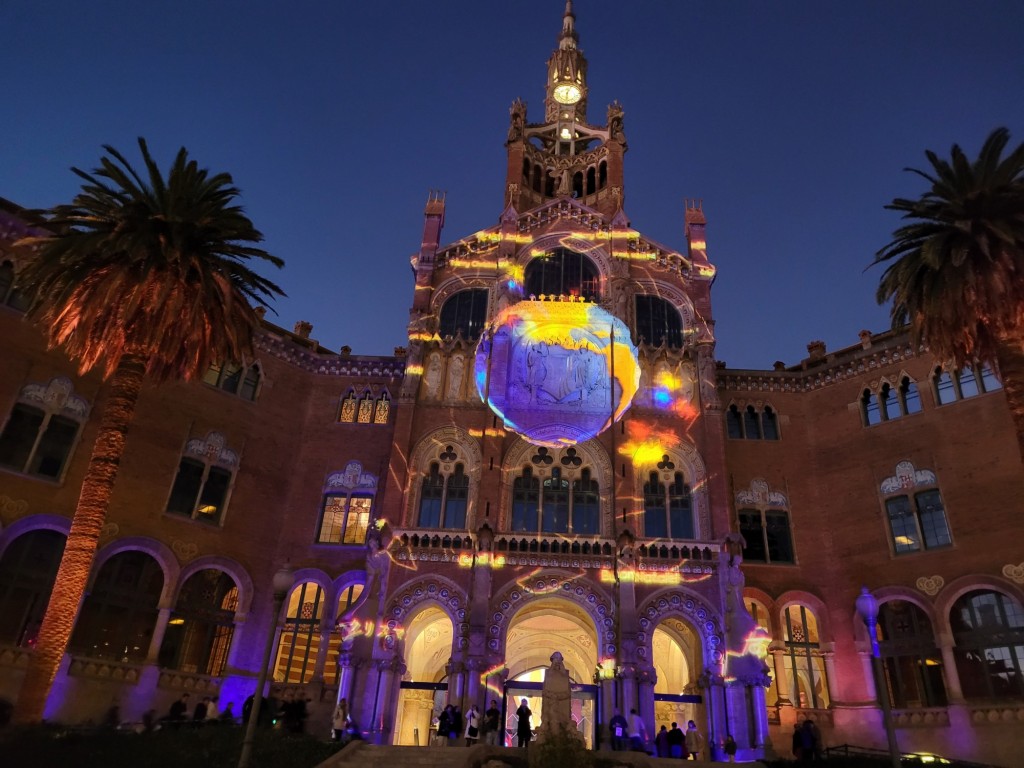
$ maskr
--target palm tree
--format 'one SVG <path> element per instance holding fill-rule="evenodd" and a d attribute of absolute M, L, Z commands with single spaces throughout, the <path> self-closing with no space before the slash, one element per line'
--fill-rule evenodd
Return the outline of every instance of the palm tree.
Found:
<path fill-rule="evenodd" d="M 61 347 L 84 373 L 97 367 L 111 383 L 56 580 L 22 687 L 14 721 L 30 724 L 42 720 L 46 700 L 66 648 L 95 554 L 135 406 L 144 381 L 193 380 L 215 362 L 246 359 L 251 353 L 258 316 L 250 302 L 266 306 L 266 299 L 283 293 L 275 284 L 251 271 L 246 262 L 255 260 L 281 267 L 284 261 L 252 246 L 263 238 L 234 200 L 240 194 L 228 174 L 211 175 L 180 149 L 165 180 L 142 138 L 138 139 L 147 174 L 143 179 L 119 152 L 107 145 L 99 168 L 90 173 L 72 169 L 85 183 L 72 202 L 47 211 L 47 229 L 54 234 L 25 241 L 37 251 L 18 281 L 22 288 L 35 293 L 29 316 L 41 322 L 51 347 Z"/>
<path fill-rule="evenodd" d="M 948 161 L 926 151 L 933 172 L 906 169 L 924 178 L 931 186 L 918 200 L 896 198 L 885 208 L 903 212 L 903 219 L 911 221 L 896 230 L 892 241 L 877 253 L 873 264 L 888 262 L 876 293 L 879 304 L 892 300 L 891 317 L 894 328 L 908 324 L 913 343 L 926 345 L 935 358 L 960 368 L 975 362 L 994 364 L 1000 374 L 1024 460 L 1024 143 L 1005 157 L 1001 157 L 1010 137 L 1006 128 L 998 128 L 987 137 L 976 161 L 970 162 L 960 147 L 954 144 Z"/>

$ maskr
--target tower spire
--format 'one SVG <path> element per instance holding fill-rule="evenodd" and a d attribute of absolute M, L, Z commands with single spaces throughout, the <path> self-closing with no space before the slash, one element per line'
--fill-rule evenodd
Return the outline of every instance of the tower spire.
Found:
<path fill-rule="evenodd" d="M 578 42 L 578 35 L 575 29 L 575 16 L 573 10 L 572 0 L 566 0 L 565 11 L 563 17 L 563 22 L 562 31 L 559 40 L 559 48 L 562 50 L 575 50 Z"/>

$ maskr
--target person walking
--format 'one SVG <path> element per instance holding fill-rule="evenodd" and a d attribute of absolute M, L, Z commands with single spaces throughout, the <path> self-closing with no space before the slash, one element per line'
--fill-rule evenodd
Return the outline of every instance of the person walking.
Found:
<path fill-rule="evenodd" d="M 518 747 L 527 749 L 532 738 L 532 732 L 531 719 L 532 713 L 530 709 L 526 698 L 522 698 L 520 706 L 516 709 L 517 723 L 517 731 Z"/>
<path fill-rule="evenodd" d="M 441 712 L 438 719 L 437 737 L 439 745 L 444 746 L 448 746 L 448 740 L 451 727 L 451 705 L 447 705 Z"/>
<path fill-rule="evenodd" d="M 635 751 L 647 752 L 648 734 L 645 724 L 635 708 L 630 709 L 630 726 L 632 749 Z"/>
<path fill-rule="evenodd" d="M 688 754 L 688 758 L 696 761 L 700 759 L 698 754 L 704 749 L 704 739 L 693 720 L 689 720 L 684 740 L 685 748 Z"/>

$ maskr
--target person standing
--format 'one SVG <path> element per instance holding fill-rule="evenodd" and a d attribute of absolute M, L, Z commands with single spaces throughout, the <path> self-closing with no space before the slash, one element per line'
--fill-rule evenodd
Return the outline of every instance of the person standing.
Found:
<path fill-rule="evenodd" d="M 700 759 L 698 754 L 704 749 L 704 739 L 693 720 L 689 719 L 684 741 L 685 747 L 690 759 L 696 761 Z"/>
<path fill-rule="evenodd" d="M 663 723 L 655 739 L 655 743 L 657 755 L 660 758 L 666 758 L 670 756 L 669 749 L 668 733 L 667 728 Z"/>
<path fill-rule="evenodd" d="M 449 734 L 451 729 L 451 705 L 447 705 L 441 712 L 438 719 L 438 728 L 437 733 L 438 741 L 441 746 L 447 746 Z"/>
<path fill-rule="evenodd" d="M 466 715 L 465 743 L 467 747 L 472 746 L 477 743 L 479 738 L 480 716 L 478 705 L 473 704 Z"/>
<path fill-rule="evenodd" d="M 500 712 L 496 699 L 492 699 L 489 707 L 484 714 L 483 728 L 485 736 L 485 743 L 492 746 L 499 746 Z M 501 745 L 504 741 L 502 738 Z"/>
<path fill-rule="evenodd" d="M 679 759 L 684 758 L 684 741 L 685 737 L 683 732 L 678 726 L 677 722 L 672 722 L 671 727 L 668 733 L 669 751 L 669 757 Z"/>
<path fill-rule="evenodd" d="M 179 700 L 175 701 L 170 707 L 166 720 L 169 723 L 176 726 L 180 725 L 186 718 L 188 707 L 189 693 L 184 693 Z"/>
<path fill-rule="evenodd" d="M 531 719 L 532 713 L 530 709 L 526 698 L 522 698 L 520 706 L 516 709 L 517 723 L 517 732 L 518 746 L 521 748 L 527 748 L 532 738 L 532 732 Z"/>
<path fill-rule="evenodd" d="M 348 713 L 347 699 L 343 696 L 338 703 L 332 717 L 332 741 L 340 741 L 345 730 Z"/>
<path fill-rule="evenodd" d="M 615 708 L 614 714 L 609 723 L 612 739 L 612 747 L 614 751 L 625 751 L 629 740 L 629 729 L 627 721 L 618 708 Z"/>
<path fill-rule="evenodd" d="M 450 714 L 451 722 L 449 736 L 450 746 L 456 746 L 463 730 L 463 716 L 460 706 L 454 705 Z"/>
<path fill-rule="evenodd" d="M 723 746 L 723 750 L 728 758 L 728 762 L 733 763 L 735 762 L 735 757 L 737 750 L 737 745 L 735 740 L 731 734 L 727 734 L 727 737 Z"/>
<path fill-rule="evenodd" d="M 192 718 L 193 726 L 197 727 L 203 725 L 207 717 L 208 709 L 210 701 L 209 697 L 204 697 L 195 707 Z"/>

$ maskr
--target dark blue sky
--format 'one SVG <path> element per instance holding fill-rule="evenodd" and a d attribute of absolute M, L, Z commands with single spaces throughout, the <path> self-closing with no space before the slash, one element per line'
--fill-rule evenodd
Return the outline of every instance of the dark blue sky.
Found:
<path fill-rule="evenodd" d="M 431 187 L 448 191 L 446 243 L 496 223 L 502 204 L 508 106 L 517 95 L 527 101 L 533 122 L 542 118 L 545 65 L 560 28 L 562 0 L 449 0 L 346 3 L 182 0 L 175 2 L 6 0 L 2 11 L 4 104 L 0 111 L 0 196 L 32 208 L 69 200 L 78 188 L 69 166 L 93 168 L 108 142 L 136 159 L 135 136 L 145 136 L 163 166 L 183 144 L 202 165 L 233 174 L 250 217 L 266 236 L 266 247 L 288 263 L 276 278 L 290 296 L 277 303 L 279 325 L 312 321 L 315 338 L 332 349 L 348 343 L 356 354 L 387 354 L 403 341 L 413 285 L 407 258 L 419 247 L 424 202 Z M 576 0 L 579 41 L 589 60 L 590 121 L 603 124 L 606 104 L 617 98 L 626 110 L 626 210 L 635 228 L 670 247 L 683 249 L 683 198 L 702 198 L 708 221 L 708 255 L 719 271 L 713 294 L 719 357 L 733 367 L 770 368 L 773 361 L 799 362 L 810 339 L 824 339 L 830 350 L 856 343 L 858 330 L 888 328 L 887 312 L 873 301 L 880 269 L 865 269 L 899 221 L 882 206 L 896 195 L 917 195 L 923 187 L 903 166 L 924 167 L 927 147 L 946 155 L 955 141 L 973 154 L 993 127 L 1007 125 L 1015 143 L 1024 140 L 1024 3 L 1015 1 L 724 2 Z"/>

